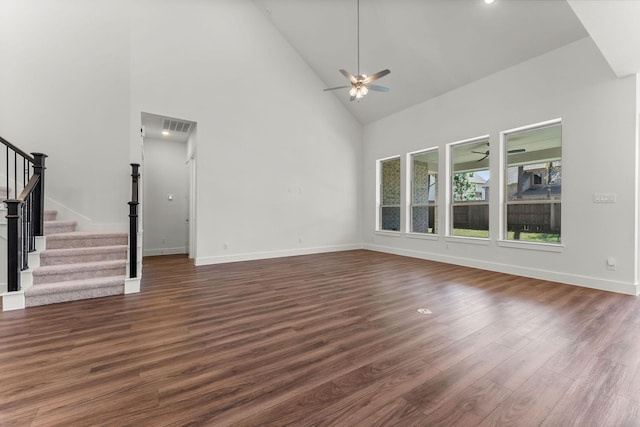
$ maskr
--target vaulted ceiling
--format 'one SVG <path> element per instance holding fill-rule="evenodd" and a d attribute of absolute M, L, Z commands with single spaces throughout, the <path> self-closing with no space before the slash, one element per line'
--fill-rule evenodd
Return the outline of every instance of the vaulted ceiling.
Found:
<path fill-rule="evenodd" d="M 590 35 L 566 0 L 498 0 L 488 6 L 483 0 L 360 0 L 360 72 L 369 75 L 388 67 L 392 73 L 377 82 L 392 89 L 390 93 L 371 92 L 361 101 L 350 102 L 347 89 L 325 94 L 338 97 L 362 124 L 369 123 L 474 81 Z M 343 68 L 357 75 L 357 17 L 356 0 L 252 0 L 328 87 L 345 85 L 349 82 L 337 71 Z"/>

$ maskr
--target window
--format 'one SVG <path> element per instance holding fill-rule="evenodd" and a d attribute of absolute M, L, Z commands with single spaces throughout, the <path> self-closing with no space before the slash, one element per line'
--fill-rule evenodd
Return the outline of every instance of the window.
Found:
<path fill-rule="evenodd" d="M 379 161 L 379 180 L 380 184 L 379 191 L 379 230 L 394 231 L 400 231 L 401 214 L 400 210 L 401 180 L 401 165 L 400 158 L 394 158 L 386 160 Z"/>
<path fill-rule="evenodd" d="M 506 210 L 506 239 L 524 241 L 548 243 L 560 243 L 562 169 L 561 156 L 561 123 L 555 123 L 505 134 L 506 166 L 505 192 Z"/>
<path fill-rule="evenodd" d="M 438 229 L 437 212 L 437 187 L 438 165 L 438 149 L 410 154 L 410 163 L 411 166 L 409 223 L 411 232 L 416 233 L 429 233 L 436 234 Z"/>
<path fill-rule="evenodd" d="M 451 163 L 450 167 L 451 175 L 451 226 L 449 231 L 450 235 L 455 236 L 489 238 L 489 200 L 490 188 L 489 157 L 490 153 L 488 137 L 477 140 L 451 145 L 450 150 Z"/>

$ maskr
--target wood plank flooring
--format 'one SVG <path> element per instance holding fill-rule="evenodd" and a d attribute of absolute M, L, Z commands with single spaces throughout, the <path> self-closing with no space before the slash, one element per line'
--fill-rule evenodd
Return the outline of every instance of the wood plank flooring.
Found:
<path fill-rule="evenodd" d="M 640 298 L 362 250 L 210 266 L 195 268 L 184 256 L 145 257 L 142 293 L 32 308 L 0 314 L 0 426 L 228 426 L 640 426 Z M 418 314 L 417 308 L 428 308 L 433 314 Z"/>

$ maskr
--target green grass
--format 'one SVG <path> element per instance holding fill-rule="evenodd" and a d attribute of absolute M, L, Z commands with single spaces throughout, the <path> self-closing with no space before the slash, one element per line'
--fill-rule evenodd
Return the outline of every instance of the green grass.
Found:
<path fill-rule="evenodd" d="M 560 234 L 539 233 L 521 232 L 519 240 L 514 240 L 514 232 L 508 232 L 507 239 L 509 240 L 530 242 L 547 243 L 560 243 Z M 488 238 L 489 234 L 488 230 L 483 230 L 463 229 L 455 228 L 453 231 L 453 236 L 484 238 Z"/>
<path fill-rule="evenodd" d="M 560 243 L 560 234 L 538 233 L 520 232 L 520 239 L 515 241 L 526 241 L 544 243 Z M 508 232 L 507 239 L 510 240 L 514 240 L 514 232 Z"/>
<path fill-rule="evenodd" d="M 454 228 L 453 231 L 453 235 L 456 236 L 469 237 L 484 238 L 488 238 L 489 236 L 489 231 L 487 230 L 462 229 L 460 229 Z"/>

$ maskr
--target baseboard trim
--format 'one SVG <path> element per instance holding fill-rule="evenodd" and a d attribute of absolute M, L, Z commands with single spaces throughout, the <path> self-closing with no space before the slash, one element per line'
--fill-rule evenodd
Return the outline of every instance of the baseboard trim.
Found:
<path fill-rule="evenodd" d="M 353 244 L 349 245 L 344 245 L 306 248 L 300 249 L 284 250 L 263 252 L 259 252 L 207 257 L 197 257 L 194 264 L 197 266 L 217 264 L 246 261 L 294 256 L 307 255 L 321 253 L 335 252 L 352 250 L 363 249 L 363 245 L 359 244 Z"/>
<path fill-rule="evenodd" d="M 127 278 L 125 279 L 124 288 L 124 294 L 140 293 L 140 289 L 141 279 L 140 277 L 135 277 L 137 278 Z"/>
<path fill-rule="evenodd" d="M 150 249 L 146 249 L 143 251 L 143 255 L 146 256 L 172 255 L 177 254 L 187 254 L 187 249 L 184 247 L 177 247 L 173 248 L 168 248 Z"/>
<path fill-rule="evenodd" d="M 24 291 L 20 291 L 12 292 L 6 292 L 1 295 L 3 304 L 3 311 L 9 311 L 25 309 L 25 300 Z"/>
<path fill-rule="evenodd" d="M 632 283 L 609 280 L 587 276 L 569 274 L 516 266 L 505 264 L 475 260 L 466 258 L 456 257 L 439 254 L 409 250 L 377 245 L 365 244 L 364 249 L 380 252 L 421 259 L 440 262 L 498 272 L 508 274 L 578 286 L 636 296 L 640 294 L 640 285 Z"/>

